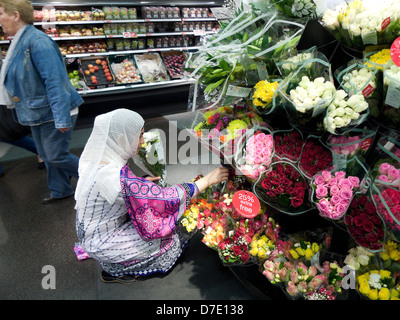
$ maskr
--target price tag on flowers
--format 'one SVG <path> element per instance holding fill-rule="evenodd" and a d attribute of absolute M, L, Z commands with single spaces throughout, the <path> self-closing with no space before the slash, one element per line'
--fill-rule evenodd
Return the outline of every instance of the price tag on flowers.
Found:
<path fill-rule="evenodd" d="M 260 203 L 257 197 L 251 192 L 244 190 L 240 190 L 235 193 L 233 197 L 232 202 L 234 207 L 243 217 L 248 218 L 252 218 L 256 216 L 259 212 L 260 210 Z"/>

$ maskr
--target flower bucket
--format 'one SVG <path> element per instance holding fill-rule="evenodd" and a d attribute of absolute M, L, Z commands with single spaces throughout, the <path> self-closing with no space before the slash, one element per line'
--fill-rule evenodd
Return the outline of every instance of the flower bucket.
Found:
<path fill-rule="evenodd" d="M 272 162 L 270 168 L 266 172 L 262 173 L 257 181 L 253 186 L 253 191 L 260 200 L 270 206 L 287 215 L 299 215 L 309 211 L 313 208 L 308 199 L 308 192 L 307 183 L 305 178 L 293 163 L 282 161 Z"/>

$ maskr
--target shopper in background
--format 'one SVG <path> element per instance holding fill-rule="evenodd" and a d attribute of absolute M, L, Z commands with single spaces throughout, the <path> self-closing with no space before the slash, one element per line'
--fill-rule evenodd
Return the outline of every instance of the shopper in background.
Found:
<path fill-rule="evenodd" d="M 15 109 L 16 116 L 20 124 L 30 126 L 33 138 L 40 156 L 46 164 L 48 186 L 50 190 L 50 197 L 44 198 L 42 203 L 49 203 L 72 196 L 74 192 L 71 182 L 71 177 L 78 177 L 77 173 L 79 158 L 69 152 L 69 146 L 73 129 L 78 115 L 78 108 L 84 101 L 70 83 L 66 70 L 63 58 L 56 43 L 43 32 L 37 29 L 33 25 L 34 18 L 32 5 L 26 0 L 0 0 L 0 23 L 5 34 L 13 37 L 2 67 L 0 77 L 0 103 Z"/>
<path fill-rule="evenodd" d="M 165 273 L 173 266 L 187 243 L 187 241 L 176 228 L 176 222 L 185 210 L 191 199 L 211 185 L 227 180 L 229 173 L 227 168 L 217 168 L 195 183 L 184 183 L 169 187 L 163 188 L 152 182 L 160 177 L 144 178 L 136 177 L 128 166 L 129 159 L 135 156 L 143 143 L 144 119 L 134 111 L 124 109 L 119 109 L 96 117 L 93 130 L 81 155 L 79 165 L 79 177 L 75 194 L 77 215 L 76 222 L 77 233 L 80 245 L 89 256 L 99 261 L 103 269 L 101 279 L 105 282 L 131 283 L 138 276 L 158 272 Z"/>

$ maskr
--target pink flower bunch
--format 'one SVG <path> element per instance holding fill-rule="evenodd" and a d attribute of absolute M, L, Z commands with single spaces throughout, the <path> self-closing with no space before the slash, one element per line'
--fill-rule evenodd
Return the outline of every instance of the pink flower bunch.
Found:
<path fill-rule="evenodd" d="M 261 173 L 267 169 L 271 163 L 272 158 L 273 154 L 274 143 L 273 138 L 271 134 L 267 134 L 260 132 L 261 133 L 256 133 L 247 140 L 246 145 L 246 153 L 245 158 L 246 164 L 239 167 L 243 174 L 244 174 L 252 179 L 257 179 Z"/>
<path fill-rule="evenodd" d="M 379 167 L 379 174 L 380 174 L 377 178 L 378 180 L 383 181 L 389 183 L 399 183 L 400 181 L 400 169 L 397 169 L 392 165 L 388 163 L 382 163 Z"/>
<path fill-rule="evenodd" d="M 308 301 L 309 300 L 334 300 L 337 298 L 333 295 L 332 291 L 325 289 L 327 288 L 321 287 L 319 289 L 312 292 L 308 292 L 306 297 Z"/>
<path fill-rule="evenodd" d="M 352 199 L 354 189 L 359 187 L 359 178 L 355 176 L 350 176 L 346 178 L 346 173 L 342 171 L 335 172 L 334 176 L 330 171 L 322 171 L 321 174 L 314 175 L 313 185 L 315 197 L 317 199 L 313 199 L 317 204 L 317 208 L 322 216 L 331 219 L 340 219 L 346 212 Z"/>
<path fill-rule="evenodd" d="M 377 210 L 386 223 L 387 227 L 394 231 L 400 231 L 400 223 L 399 225 L 400 219 L 400 191 L 393 189 L 389 188 L 385 188 L 381 193 L 381 195 L 384 201 L 382 201 L 380 196 L 375 194 L 373 196 L 376 204 Z M 390 213 L 386 208 L 386 205 L 390 209 Z M 397 223 L 393 217 L 397 218 Z"/>
<path fill-rule="evenodd" d="M 342 136 L 333 136 L 329 139 L 329 143 L 331 144 L 338 145 L 343 145 L 339 147 L 337 146 L 332 146 L 331 149 L 335 154 L 350 155 L 354 155 L 360 148 L 362 144 L 360 140 L 360 136 L 347 137 L 344 135 L 340 135 Z M 360 141 L 359 142 L 353 144 L 349 144 L 356 141 Z"/>
<path fill-rule="evenodd" d="M 307 267 L 304 263 L 300 262 L 294 265 L 294 267 L 289 270 L 289 281 L 285 285 L 287 293 L 291 296 L 295 298 L 299 297 L 301 295 L 313 290 L 321 285 L 326 280 L 326 276 L 318 273 L 317 267 L 313 266 Z"/>
<path fill-rule="evenodd" d="M 288 261 L 282 262 L 277 259 L 275 260 L 269 259 L 264 262 L 263 267 L 264 270 L 262 272 L 265 277 L 273 284 L 277 284 L 284 283 L 289 281 L 289 270 L 293 270 L 293 267 L 294 269 L 293 263 Z"/>

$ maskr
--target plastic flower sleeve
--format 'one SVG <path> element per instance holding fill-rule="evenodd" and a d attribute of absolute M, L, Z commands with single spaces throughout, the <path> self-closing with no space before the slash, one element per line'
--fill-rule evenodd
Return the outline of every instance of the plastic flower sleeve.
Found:
<path fill-rule="evenodd" d="M 233 162 L 236 169 L 243 174 L 251 181 L 254 182 L 259 178 L 260 174 L 268 169 L 272 161 L 274 154 L 274 145 L 272 131 L 270 128 L 256 126 L 251 129 L 246 131 L 239 142 L 237 146 L 238 151 L 235 156 Z"/>
<path fill-rule="evenodd" d="M 298 51 L 294 48 L 292 50 L 288 50 L 283 53 L 277 57 L 274 57 L 275 63 L 280 74 L 284 78 L 285 78 L 302 66 L 305 61 L 312 59 L 317 58 L 317 47 L 315 46 L 306 50 Z M 313 74 L 312 70 L 308 71 L 313 65 L 311 62 L 305 69 L 307 75 L 311 75 Z"/>
<path fill-rule="evenodd" d="M 340 86 L 340 88 L 347 92 L 350 97 L 354 95 L 362 95 L 368 104 L 369 114 L 376 118 L 380 115 L 380 111 L 381 91 L 380 86 L 379 71 L 376 66 L 367 66 L 363 61 L 357 60 L 352 60 L 352 61 L 336 70 L 335 76 Z"/>
<path fill-rule="evenodd" d="M 383 97 L 384 101 L 383 108 L 380 121 L 386 126 L 393 129 L 398 129 L 400 124 L 400 67 L 392 63 L 383 69 Z"/>
<path fill-rule="evenodd" d="M 312 131 L 316 132 L 321 130 L 326 108 L 328 107 L 335 97 L 336 91 L 333 83 L 333 79 L 330 70 L 330 65 L 327 60 L 315 59 L 311 59 L 304 62 L 302 66 L 295 72 L 285 79 L 285 84 L 279 88 L 279 93 L 282 99 L 283 105 L 288 117 L 289 122 L 294 126 L 303 131 L 308 132 Z M 304 75 L 309 69 L 310 63 L 320 70 L 318 77 L 312 77 Z"/>
<path fill-rule="evenodd" d="M 297 168 L 295 165 L 289 162 L 281 161 L 273 162 L 268 170 L 261 174 L 257 182 L 253 184 L 253 192 L 261 201 L 283 213 L 289 215 L 300 215 L 312 209 L 311 204 L 308 199 L 308 189 L 306 179 Z"/>

